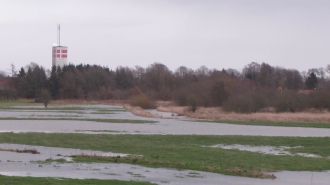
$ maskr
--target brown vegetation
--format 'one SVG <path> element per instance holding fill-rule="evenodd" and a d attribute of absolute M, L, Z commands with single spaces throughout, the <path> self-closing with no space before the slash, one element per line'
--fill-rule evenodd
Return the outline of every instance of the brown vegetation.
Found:
<path fill-rule="evenodd" d="M 137 96 L 133 96 L 130 100 L 130 105 L 140 107 L 144 109 L 151 109 L 155 108 L 155 104 L 151 99 L 146 96 L 142 95 L 135 95 Z"/>
<path fill-rule="evenodd" d="M 0 151 L 10 152 L 21 153 L 37 154 L 40 154 L 40 152 L 36 151 L 38 150 L 32 149 L 22 149 L 24 150 L 16 149 L 0 149 Z"/>
<path fill-rule="evenodd" d="M 272 109 L 277 112 L 302 112 L 311 109 L 315 109 L 319 111 L 330 110 L 330 79 L 326 77 L 327 69 L 312 69 L 305 73 L 294 70 L 271 66 L 265 63 L 260 64 L 256 63 L 248 64 L 241 72 L 231 69 L 224 70 L 209 69 L 204 67 L 194 70 L 184 67 L 180 67 L 176 71 L 172 71 L 162 64 L 156 63 L 146 68 L 139 67 L 133 68 L 119 67 L 115 70 L 95 65 L 69 65 L 62 68 L 53 68 L 49 77 L 47 76 L 44 68 L 33 63 L 26 68 L 22 68 L 17 75 L 8 79 L 11 83 L 13 97 L 26 98 L 38 98 L 44 89 L 49 91 L 52 99 L 105 100 L 117 100 L 126 101 L 132 105 L 141 107 L 146 109 L 154 107 L 154 101 L 172 101 L 181 106 L 188 106 L 191 112 L 195 112 L 201 107 L 222 107 L 224 111 L 230 112 L 249 113 L 261 112 L 267 109 Z M 8 92 L 4 92 L 2 98 L 7 98 Z"/>
<path fill-rule="evenodd" d="M 317 122 L 324 123 L 330 123 L 330 112 L 322 112 L 316 111 L 293 113 L 288 112 L 284 113 L 263 112 L 243 114 L 245 113 L 226 112 L 221 109 L 223 108 L 215 107 L 200 107 L 194 112 L 189 111 L 189 107 L 176 106 L 172 104 L 168 103 L 160 103 L 157 109 L 158 111 L 175 113 L 196 119 L 200 119 L 212 121 L 255 121 L 260 121 L 283 122 L 300 122 L 313 123 Z"/>
<path fill-rule="evenodd" d="M 146 111 L 142 108 L 138 106 L 133 106 L 126 104 L 124 106 L 125 109 L 138 116 L 147 117 L 149 118 L 156 117 L 150 113 Z"/>
<path fill-rule="evenodd" d="M 230 174 L 234 174 L 238 176 L 242 176 L 246 175 L 250 177 L 260 178 L 265 179 L 276 179 L 276 176 L 274 174 L 266 173 L 262 171 L 258 170 L 247 170 L 236 167 L 236 168 L 227 169 L 226 172 Z"/>

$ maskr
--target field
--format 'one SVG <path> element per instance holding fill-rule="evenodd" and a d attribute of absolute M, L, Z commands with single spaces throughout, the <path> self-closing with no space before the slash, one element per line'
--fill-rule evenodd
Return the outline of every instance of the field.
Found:
<path fill-rule="evenodd" d="M 312 173 L 321 177 L 325 182 L 329 178 L 330 162 L 330 130 L 327 123 L 282 121 L 240 120 L 227 120 L 225 124 L 218 120 L 198 120 L 185 117 L 173 117 L 169 114 L 147 110 L 142 112 L 163 114 L 170 118 L 161 118 L 154 116 L 137 116 L 126 110 L 121 106 L 116 106 L 100 104 L 66 104 L 62 102 L 56 102 L 45 109 L 39 104 L 32 103 L 27 100 L 21 100 L 16 102 L 7 102 L 0 106 L 0 152 L 3 157 L 0 162 L 0 174 L 20 177 L 10 177 L 0 176 L 0 181 L 9 184 L 39 185 L 44 184 L 56 185 L 64 182 L 69 185 L 82 184 L 93 184 L 98 185 L 109 184 L 142 185 L 150 183 L 155 184 L 183 185 L 200 184 L 214 185 L 219 183 L 226 184 L 230 182 L 237 184 L 244 182 L 249 185 L 258 185 L 273 182 L 277 185 L 283 185 L 294 180 L 299 185 L 306 181 L 306 174 Z M 85 152 L 76 151 L 74 155 L 69 152 L 80 149 Z M 85 180 L 75 180 L 85 176 Z M 51 147 L 46 149 L 38 146 Z M 89 151 L 96 152 L 88 155 Z M 239 116 L 252 116 L 242 114 Z M 292 177 L 286 174 L 292 173 Z"/>
<path fill-rule="evenodd" d="M 296 171 L 315 171 L 330 170 L 330 161 L 328 157 L 330 156 L 330 138 L 289 138 L 259 137 L 225 136 L 156 136 L 112 135 L 94 135 L 72 134 L 0 134 L 0 143 L 7 143 L 25 144 L 34 145 L 73 148 L 107 151 L 132 154 L 127 158 L 89 157 L 79 156 L 75 157 L 75 161 L 80 162 L 97 162 L 126 163 L 143 165 L 151 167 L 162 167 L 212 172 L 233 175 L 255 177 L 267 177 L 266 172 L 285 171 L 283 170 Z M 290 151 L 294 153 L 305 153 L 319 155 L 319 158 L 311 158 L 299 156 L 284 156 L 268 155 L 244 151 L 232 150 L 226 150 L 208 147 L 217 144 L 225 144 L 227 145 L 236 144 L 258 146 L 282 146 L 293 147 Z M 302 146 L 299 148 L 293 148 L 297 146 Z"/>

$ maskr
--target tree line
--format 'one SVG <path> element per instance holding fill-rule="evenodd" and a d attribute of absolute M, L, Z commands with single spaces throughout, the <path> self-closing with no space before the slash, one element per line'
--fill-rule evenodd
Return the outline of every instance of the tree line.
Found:
<path fill-rule="evenodd" d="M 329 68 L 311 69 L 307 72 L 302 73 L 297 70 L 271 66 L 265 63 L 260 64 L 254 62 L 245 66 L 243 70 L 225 69 L 220 70 L 201 67 L 195 70 L 183 66 L 172 72 L 165 64 L 155 63 L 145 68 L 141 67 L 130 68 L 126 67 L 119 67 L 115 70 L 97 65 L 68 65 L 62 68 L 53 67 L 50 71 L 46 71 L 43 67 L 36 64 L 31 64 L 8 77 L 0 76 L 0 80 L 5 79 L 10 82 L 9 88 L 0 89 L 0 95 L 3 99 L 30 98 L 38 99 L 48 93 L 52 99 L 107 99 L 130 100 L 146 108 L 151 107 L 153 101 L 159 100 L 174 101 L 179 105 L 190 106 L 193 111 L 199 106 L 211 107 L 223 107 L 223 110 L 241 112 L 275 111 L 279 112 L 286 111 L 296 112 L 311 109 L 326 110 L 330 109 L 330 89 Z"/>

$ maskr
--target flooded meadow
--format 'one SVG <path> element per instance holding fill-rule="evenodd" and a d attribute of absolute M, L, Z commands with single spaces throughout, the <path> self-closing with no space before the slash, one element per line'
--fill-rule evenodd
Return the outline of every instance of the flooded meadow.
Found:
<path fill-rule="evenodd" d="M 145 162 L 147 153 L 120 148 L 126 147 L 109 142 L 114 146 L 106 149 L 97 150 L 77 148 L 62 143 L 38 145 L 38 140 L 30 142 L 36 144 L 28 144 L 8 138 L 11 135 L 4 135 L 4 140 L 13 142 L 0 142 L 0 174 L 7 176 L 36 177 L 70 178 L 75 179 L 112 179 L 116 180 L 150 182 L 155 184 L 184 185 L 198 184 L 209 185 L 221 184 L 226 185 L 257 185 L 261 184 L 280 185 L 308 185 L 312 184 L 319 185 L 326 185 L 330 180 L 330 174 L 327 170 L 307 171 L 276 170 L 263 172 L 263 176 L 252 176 L 240 172 L 236 174 L 227 172 L 221 174 L 221 163 L 215 162 L 218 169 L 193 170 L 202 168 L 182 165 L 177 168 L 173 165 L 167 165 L 159 160 L 162 156 L 152 156 L 158 161 L 157 165 Z M 306 137 L 315 138 L 330 137 L 330 129 L 312 128 L 239 125 L 205 122 L 154 110 L 149 111 L 156 116 L 152 118 L 147 118 L 136 116 L 119 106 L 99 105 L 73 105 L 71 106 L 53 106 L 47 109 L 40 106 L 17 106 L 0 109 L 0 132 L 4 134 L 16 133 L 18 137 L 21 134 L 47 134 L 41 136 L 46 138 L 48 134 L 65 134 L 69 139 L 71 134 L 77 134 L 82 137 L 84 135 L 97 138 L 109 135 L 113 137 L 117 136 L 130 137 L 138 136 L 159 137 L 163 136 L 170 137 L 185 136 L 189 137 L 206 136 L 211 140 L 215 137 L 230 136 L 234 138 L 239 136 L 252 137 L 259 137 L 263 136 L 272 137 Z M 228 144 L 215 143 L 211 145 L 200 144 L 198 140 L 184 145 L 170 145 L 166 148 L 168 155 L 173 155 L 174 160 L 180 161 L 181 155 L 169 152 L 176 147 L 191 147 L 195 151 L 208 150 L 215 153 L 214 160 L 219 152 L 219 159 L 227 152 L 241 155 L 269 157 L 297 157 L 297 159 L 319 160 L 329 164 L 329 157 L 314 151 L 310 152 L 294 152 L 290 150 L 304 150 L 304 146 L 284 146 L 272 146 L 259 144 L 256 146 L 238 143 Z M 75 142 L 83 146 L 83 141 L 75 140 Z M 143 162 L 134 162 L 135 159 Z M 153 146 L 149 146 L 152 151 Z M 86 160 L 77 160 L 82 158 Z"/>

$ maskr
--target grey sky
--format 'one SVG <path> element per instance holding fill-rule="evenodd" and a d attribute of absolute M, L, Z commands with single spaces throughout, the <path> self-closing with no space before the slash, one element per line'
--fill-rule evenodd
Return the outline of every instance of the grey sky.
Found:
<path fill-rule="evenodd" d="M 240 69 L 252 61 L 269 63 L 273 65 L 304 70 L 314 67 L 323 67 L 330 63 L 330 0 L 324 0 L 56 0 L 52 1 L 44 0 L 0 0 L 0 28 L 1 54 L 0 70 L 8 70 L 12 62 L 18 67 L 26 65 L 32 61 L 49 68 L 51 64 L 51 45 L 56 42 L 56 23 L 62 23 L 62 44 L 69 46 L 69 61 L 75 64 L 82 63 L 98 64 L 114 68 L 120 65 L 133 67 L 139 65 L 144 67 L 155 62 L 161 62 L 174 69 L 182 65 L 194 68 L 204 65 L 210 68 L 235 68 Z"/>

